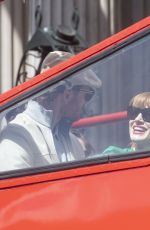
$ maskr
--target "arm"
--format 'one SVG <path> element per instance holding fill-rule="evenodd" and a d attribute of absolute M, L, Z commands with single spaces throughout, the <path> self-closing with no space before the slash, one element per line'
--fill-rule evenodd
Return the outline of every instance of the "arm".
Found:
<path fill-rule="evenodd" d="M 32 147 L 29 139 L 30 137 L 25 129 L 16 125 L 8 125 L 6 129 L 1 133 L 0 140 L 0 172 L 26 168 L 31 167 L 33 166 L 34 162 L 33 153 L 32 155 L 31 147 Z"/>

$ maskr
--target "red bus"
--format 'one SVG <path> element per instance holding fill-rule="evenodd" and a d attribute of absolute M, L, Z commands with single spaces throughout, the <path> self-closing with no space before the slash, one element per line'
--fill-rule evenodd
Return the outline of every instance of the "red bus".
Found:
<path fill-rule="evenodd" d="M 150 169 L 150 149 L 149 145 L 150 115 L 148 100 L 144 108 L 139 108 L 130 102 L 132 98 L 145 92 L 149 95 L 150 87 L 150 16 L 132 26 L 55 66 L 32 79 L 14 88 L 0 96 L 1 112 L 0 161 L 0 229 L 5 230 L 34 229 L 38 230 L 45 229 L 125 229 L 150 229 L 149 217 L 150 209 L 150 187 L 149 183 Z M 56 141 L 61 142 L 60 136 L 52 145 L 50 140 L 53 136 L 53 131 L 51 126 L 51 136 L 44 136 L 47 131 L 45 123 L 30 132 L 30 112 L 34 112 L 35 124 L 45 112 L 41 111 L 41 115 L 37 112 L 36 102 L 44 97 L 52 101 L 57 97 L 55 89 L 68 85 L 66 97 L 73 91 L 75 98 L 70 107 L 73 116 L 77 111 L 81 102 L 81 98 L 86 101 L 77 120 L 72 119 L 69 131 L 78 141 L 78 146 L 74 150 L 74 154 L 68 156 L 65 151 L 65 147 L 61 145 L 54 149 Z M 82 155 L 79 149 L 81 135 L 85 138 L 92 148 L 90 153 Z M 62 106 L 60 97 L 55 107 L 66 114 L 68 104 Z M 131 148 L 133 141 L 144 148 Z M 131 134 L 132 120 L 139 123 L 135 123 Z M 80 87 L 82 82 L 83 87 L 89 81 L 88 88 Z M 90 90 L 96 82 L 94 93 Z M 27 111 L 30 102 L 34 102 L 29 110 Z"/>

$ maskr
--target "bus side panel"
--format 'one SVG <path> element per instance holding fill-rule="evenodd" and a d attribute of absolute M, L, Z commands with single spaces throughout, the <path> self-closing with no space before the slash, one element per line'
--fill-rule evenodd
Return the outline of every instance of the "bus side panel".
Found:
<path fill-rule="evenodd" d="M 16 187 L 8 189 L 4 189 L 0 191 L 0 229 L 5 230 L 24 230 L 30 229 L 43 230 L 56 229 L 77 230 L 84 229 L 89 230 L 93 229 L 97 230 L 104 229 L 134 229 L 139 230 L 144 229 L 150 229 L 150 221 L 149 217 L 150 211 L 150 185 L 149 181 L 150 175 L 150 167 L 139 168 L 102 173 L 65 179 L 25 186 Z"/>

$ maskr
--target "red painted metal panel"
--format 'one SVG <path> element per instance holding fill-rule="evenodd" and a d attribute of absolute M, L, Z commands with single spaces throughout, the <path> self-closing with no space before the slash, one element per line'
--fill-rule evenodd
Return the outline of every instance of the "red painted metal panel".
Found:
<path fill-rule="evenodd" d="M 105 123 L 116 121 L 127 119 L 127 112 L 125 111 L 121 111 L 123 112 L 120 112 L 108 114 L 101 115 L 89 117 L 87 118 L 83 118 L 75 122 L 74 122 L 72 126 L 78 128 L 76 127 L 81 127 L 92 126 L 98 124 L 103 123 L 107 122 Z"/>
<path fill-rule="evenodd" d="M 149 219 L 150 205 L 150 187 L 148 182 L 150 174 L 150 167 L 146 167 L 144 168 L 140 168 L 116 171 L 107 173 L 105 172 L 93 175 L 82 176 L 75 178 L 71 178 L 64 180 L 60 180 L 39 184 L 14 188 L 0 191 L 0 195 L 2 198 L 0 204 L 0 217 L 1 229 L 5 230 L 24 229 L 75 229 L 133 229 L 149 229 L 150 225 Z"/>

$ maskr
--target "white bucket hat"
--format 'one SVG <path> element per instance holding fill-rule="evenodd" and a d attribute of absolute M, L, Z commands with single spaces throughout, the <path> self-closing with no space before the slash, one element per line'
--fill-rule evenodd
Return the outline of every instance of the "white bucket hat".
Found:
<path fill-rule="evenodd" d="M 51 52 L 47 55 L 43 61 L 42 65 L 41 66 L 41 73 L 58 64 L 68 59 L 74 55 L 68 52 L 62 51 L 54 51 L 52 52 Z"/>
<path fill-rule="evenodd" d="M 95 92 L 96 90 L 101 88 L 102 84 L 102 81 L 101 80 L 92 69 L 84 69 L 86 70 L 82 70 L 82 72 L 78 73 L 75 75 L 69 78 L 67 81 L 70 82 L 72 88 L 77 87 L 75 86 L 85 87 L 85 86 L 89 88 Z"/>
<path fill-rule="evenodd" d="M 86 69 L 84 70 L 83 70 L 79 73 L 73 75 L 69 78 L 65 80 L 59 81 L 61 82 L 56 83 L 56 85 L 52 86 L 52 89 L 55 91 L 56 88 L 61 86 L 64 87 L 71 89 L 75 88 L 76 87 L 85 88 L 85 87 L 87 88 L 94 93 L 95 93 L 98 88 L 99 90 L 102 85 L 102 81 L 100 79 L 92 69 Z M 62 51 L 52 51 L 54 52 L 50 52 L 45 58 L 42 64 L 41 68 L 41 72 L 43 72 L 50 68 L 68 59 L 74 55 L 68 52 Z"/>

